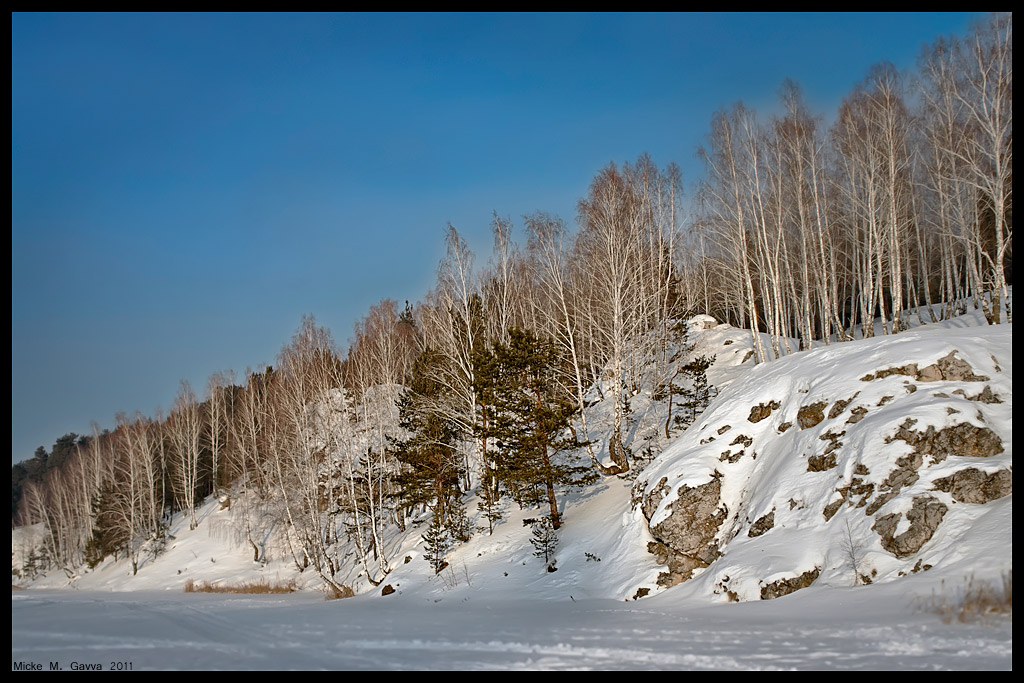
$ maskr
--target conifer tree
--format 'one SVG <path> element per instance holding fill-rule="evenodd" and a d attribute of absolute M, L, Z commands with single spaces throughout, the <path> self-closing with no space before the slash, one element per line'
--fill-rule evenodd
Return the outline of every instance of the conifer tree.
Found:
<path fill-rule="evenodd" d="M 534 556 L 543 559 L 549 571 L 554 571 L 554 564 L 552 560 L 558 544 L 558 537 L 550 519 L 545 517 L 536 521 L 533 527 L 531 542 L 535 549 Z"/>
<path fill-rule="evenodd" d="M 428 561 L 436 575 L 446 566 L 444 558 L 451 546 L 451 537 L 436 509 L 426 533 L 422 535 L 425 545 L 424 559 Z"/>
<path fill-rule="evenodd" d="M 572 451 L 585 445 L 573 438 L 568 427 L 577 409 L 560 390 L 556 381 L 557 353 L 553 344 L 527 331 L 514 329 L 509 332 L 509 344 L 495 344 L 491 351 L 496 366 L 489 389 L 493 396 L 493 417 L 488 433 L 492 437 L 496 450 L 496 476 L 520 505 L 548 503 L 550 523 L 553 529 L 558 529 L 561 524 L 555 489 L 566 486 L 580 486 L 593 481 L 597 477 L 589 466 L 578 466 L 571 462 Z"/>
<path fill-rule="evenodd" d="M 421 353 L 414 362 L 407 389 L 399 400 L 400 427 L 408 434 L 407 438 L 393 442 L 393 453 L 403 467 L 396 478 L 399 499 L 406 506 L 425 504 L 432 506 L 439 524 L 446 524 L 451 501 L 460 495 L 459 481 L 462 471 L 456 448 L 459 433 L 456 424 L 436 408 L 443 397 L 444 385 L 437 378 L 438 367 L 444 362 L 443 355 L 429 348 Z"/>

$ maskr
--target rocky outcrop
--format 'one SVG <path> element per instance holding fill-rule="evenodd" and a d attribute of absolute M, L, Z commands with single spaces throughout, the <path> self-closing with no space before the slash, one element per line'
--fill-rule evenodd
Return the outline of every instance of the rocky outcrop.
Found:
<path fill-rule="evenodd" d="M 780 408 L 781 404 L 777 401 L 772 401 L 765 403 L 761 403 L 751 408 L 748 418 L 748 421 L 752 423 L 756 423 L 770 416 L 773 410 Z"/>
<path fill-rule="evenodd" d="M 898 374 L 912 377 L 922 382 L 945 381 L 989 381 L 987 376 L 974 374 L 973 369 L 965 360 L 955 357 L 957 352 L 955 349 L 935 363 L 919 369 L 916 363 L 882 369 L 864 376 L 860 381 L 871 381 Z"/>
<path fill-rule="evenodd" d="M 873 515 L 883 506 L 897 495 L 901 489 L 917 482 L 919 478 L 918 471 L 923 464 L 923 459 L 920 454 L 915 453 L 898 458 L 895 463 L 896 467 L 890 471 L 886 478 L 878 487 L 879 493 L 878 497 L 870 503 L 865 511 L 868 516 Z"/>
<path fill-rule="evenodd" d="M 923 545 L 929 541 L 949 508 L 932 496 L 915 496 L 912 508 L 905 514 L 910 525 L 909 529 L 898 535 L 894 535 L 902 514 L 896 513 L 882 516 L 878 518 L 872 528 L 879 534 L 883 548 L 899 558 L 909 557 L 919 551 Z"/>
<path fill-rule="evenodd" d="M 797 576 L 786 579 L 781 579 L 766 585 L 761 588 L 761 600 L 768 600 L 784 596 L 811 585 L 818 577 L 820 573 L 820 568 L 816 567 L 813 569 L 805 572 Z"/>
<path fill-rule="evenodd" d="M 937 490 L 950 493 L 954 500 L 962 503 L 983 504 L 1012 494 L 1012 472 L 1007 469 L 1002 469 L 992 473 L 987 473 L 976 468 L 968 468 L 959 471 L 947 477 L 937 479 L 933 482 Z"/>
<path fill-rule="evenodd" d="M 857 396 L 861 392 L 857 392 L 847 400 L 837 400 L 833 405 L 828 414 L 828 419 L 833 419 L 839 416 L 846 408 Z"/>
<path fill-rule="evenodd" d="M 715 538 L 728 513 L 721 503 L 721 476 L 717 471 L 709 483 L 694 487 L 682 486 L 677 492 L 678 497 L 670 504 L 668 516 L 650 527 L 651 534 L 674 553 L 673 559 L 681 569 L 680 574 L 685 576 L 679 580 L 687 580 L 694 568 L 707 566 L 719 556 L 720 551 Z M 644 511 L 653 510 L 657 505 L 651 505 L 650 500 L 644 500 Z"/>
<path fill-rule="evenodd" d="M 762 535 L 774 527 L 774 515 L 775 511 L 774 507 L 770 512 L 757 519 L 751 526 L 748 532 L 748 537 L 754 538 Z"/>
<path fill-rule="evenodd" d="M 991 429 L 965 422 L 938 430 L 933 426 L 929 426 L 923 431 L 916 431 L 911 429 L 917 420 L 908 419 L 901 424 L 895 435 L 885 441 L 902 440 L 912 446 L 915 454 L 930 455 L 934 463 L 942 462 L 949 456 L 972 457 L 977 458 L 990 457 L 1003 452 L 1002 442 Z"/>
<path fill-rule="evenodd" d="M 956 357 L 956 349 L 934 363 L 921 369 L 917 374 L 918 380 L 923 382 L 934 381 L 986 381 L 990 379 L 986 376 L 974 374 L 973 369 L 966 361 Z"/>
<path fill-rule="evenodd" d="M 667 566 L 667 571 L 660 573 L 657 579 L 657 585 L 664 587 L 672 587 L 689 579 L 695 569 L 701 568 L 707 565 L 702 561 L 675 551 L 663 543 L 656 541 L 648 543 L 648 552 L 654 555 L 658 564 Z"/>
<path fill-rule="evenodd" d="M 802 429 L 807 429 L 820 423 L 824 418 L 824 409 L 828 404 L 826 400 L 801 407 L 797 414 L 797 421 Z"/>

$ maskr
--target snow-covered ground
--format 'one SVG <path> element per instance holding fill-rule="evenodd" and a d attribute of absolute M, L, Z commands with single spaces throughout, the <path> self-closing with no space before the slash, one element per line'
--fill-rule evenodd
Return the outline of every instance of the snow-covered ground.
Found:
<path fill-rule="evenodd" d="M 483 529 L 449 555 L 450 567 L 435 577 L 421 555 L 426 520 L 389 539 L 392 570 L 380 587 L 371 586 L 352 560 L 342 576 L 360 595 L 326 602 L 310 571 L 299 574 L 280 547 L 259 564 L 239 538 L 237 510 L 209 501 L 201 510 L 198 530 L 176 523 L 165 553 L 144 562 L 135 577 L 126 562 L 109 560 L 72 578 L 56 571 L 12 592 L 12 661 L 60 665 L 129 663 L 133 669 L 835 669 L 1012 669 L 1012 617 L 990 616 L 946 623 L 933 605 L 956 603 L 968 579 L 997 582 L 1012 571 L 1012 494 L 981 504 L 955 501 L 935 483 L 964 465 L 989 473 L 1012 468 L 1012 326 L 984 327 L 976 315 L 896 335 L 821 348 L 749 369 L 749 334 L 724 326 L 704 330 L 695 352 L 719 357 L 708 376 L 721 392 L 702 417 L 632 482 L 612 477 L 563 499 L 565 517 L 552 574 L 534 554 L 525 520 L 540 513 L 511 507 L 491 536 Z M 665 518 L 681 487 L 705 484 L 715 470 L 722 481 L 719 508 L 726 512 L 713 540 L 721 555 L 682 584 L 664 589 L 666 568 L 647 549 L 653 538 L 637 500 L 667 479 L 662 495 L 648 511 L 654 523 Z M 892 438 L 907 418 L 939 429 L 965 421 L 988 427 L 1002 440 L 1002 452 L 990 457 L 929 456 L 871 513 L 844 486 L 874 484 L 872 502 L 894 489 L 891 467 L 912 450 L 909 442 Z M 894 535 L 906 532 L 912 499 L 929 495 L 947 507 L 940 525 L 919 550 L 898 559 L 883 548 L 876 520 L 898 514 Z M 953 350 L 985 381 L 924 381 L 899 373 L 868 381 L 864 375 L 912 362 L 922 369 Z M 295 579 L 303 590 L 287 595 L 216 595 L 181 592 L 187 579 L 229 584 L 256 579 L 277 583 Z M 819 571 L 812 585 L 774 600 L 758 599 L 765 583 L 799 574 L 812 566 Z M 803 428 L 796 417 L 800 407 L 826 400 L 821 421 Z M 658 405 L 639 394 L 632 400 L 634 411 L 659 426 Z M 848 559 L 852 550 L 874 583 L 854 586 Z M 750 421 L 750 406 L 779 401 L 769 417 Z M 752 536 L 750 526 L 774 508 L 774 526 Z M 810 471 L 807 458 L 832 454 L 837 464 Z M 970 400 L 986 384 L 1002 403 Z M 11 550 L 23 553 L 20 541 L 30 530 L 16 531 Z M 661 428 L 637 429 L 633 442 Z M 855 423 L 847 421 L 860 404 L 865 410 Z M 381 596 L 385 584 L 396 592 Z"/>
<path fill-rule="evenodd" d="M 522 583 L 506 589 L 482 587 L 386 596 L 368 595 L 327 603 L 311 592 L 280 596 L 231 596 L 161 592 L 109 593 L 38 590 L 15 592 L 12 602 L 12 656 L 14 661 L 57 662 L 66 670 L 74 663 L 129 662 L 134 669 L 622 669 L 1012 669 L 1012 624 L 1009 619 L 967 624 L 944 624 L 936 615 L 915 606 L 915 594 L 930 591 L 929 583 L 912 576 L 905 585 L 893 584 L 852 588 L 811 588 L 775 601 L 717 605 L 675 599 L 671 592 L 636 602 L 532 595 Z"/>

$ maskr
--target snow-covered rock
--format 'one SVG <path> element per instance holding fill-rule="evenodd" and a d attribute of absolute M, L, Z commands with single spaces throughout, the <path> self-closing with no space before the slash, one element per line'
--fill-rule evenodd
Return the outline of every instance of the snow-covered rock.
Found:
<path fill-rule="evenodd" d="M 649 465 L 636 482 L 633 499 L 656 540 L 650 546 L 669 572 L 658 582 L 668 586 L 697 577 L 700 589 L 740 600 L 771 599 L 818 581 L 839 585 L 893 580 L 924 567 L 954 562 L 971 552 L 973 526 L 989 507 L 1012 493 L 1012 325 L 961 327 L 961 322 L 923 327 L 896 335 L 828 346 L 753 367 L 721 392 L 698 421 Z M 1006 529 L 1006 569 L 1011 566 L 1011 529 Z"/>

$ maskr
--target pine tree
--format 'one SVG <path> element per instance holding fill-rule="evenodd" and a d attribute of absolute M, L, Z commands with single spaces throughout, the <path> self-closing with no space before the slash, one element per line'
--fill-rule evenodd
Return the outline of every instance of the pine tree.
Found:
<path fill-rule="evenodd" d="M 535 549 L 534 556 L 543 559 L 548 568 L 548 571 L 554 571 L 554 563 L 552 559 L 557 548 L 558 540 L 556 532 L 550 519 L 546 517 L 536 521 L 533 526 L 531 542 Z"/>
<path fill-rule="evenodd" d="M 406 391 L 399 400 L 400 427 L 408 434 L 407 438 L 393 442 L 391 450 L 403 467 L 396 478 L 399 498 L 404 505 L 428 504 L 433 507 L 440 523 L 445 523 L 448 513 L 449 501 L 460 495 L 459 482 L 462 470 L 456 451 L 458 428 L 437 407 L 444 394 L 444 386 L 436 378 L 438 365 L 445 361 L 440 353 L 428 348 L 415 360 Z"/>
<path fill-rule="evenodd" d="M 429 562 L 436 575 L 448 565 L 443 559 L 451 547 L 452 541 L 448 530 L 439 514 L 435 511 L 426 533 L 422 535 L 425 545 L 424 559 Z"/>
<path fill-rule="evenodd" d="M 715 362 L 715 357 L 699 356 L 682 367 L 681 372 L 691 380 L 692 388 L 683 391 L 684 400 L 681 405 L 688 410 L 687 425 L 692 424 L 699 415 L 703 413 L 717 392 L 716 388 L 709 385 L 707 378 L 706 371 Z"/>
<path fill-rule="evenodd" d="M 576 412 L 575 406 L 559 389 L 556 379 L 558 355 L 553 343 L 539 338 L 529 331 L 511 329 L 508 344 L 495 344 L 491 351 L 495 365 L 490 391 L 493 396 L 493 415 L 488 433 L 496 448 L 495 475 L 520 505 L 538 505 L 547 501 L 551 526 L 557 530 L 561 525 L 556 496 L 556 488 L 567 486 L 581 486 L 596 480 L 596 475 L 589 466 L 577 466 L 571 462 L 572 451 L 586 445 L 571 436 L 570 421 Z"/>

